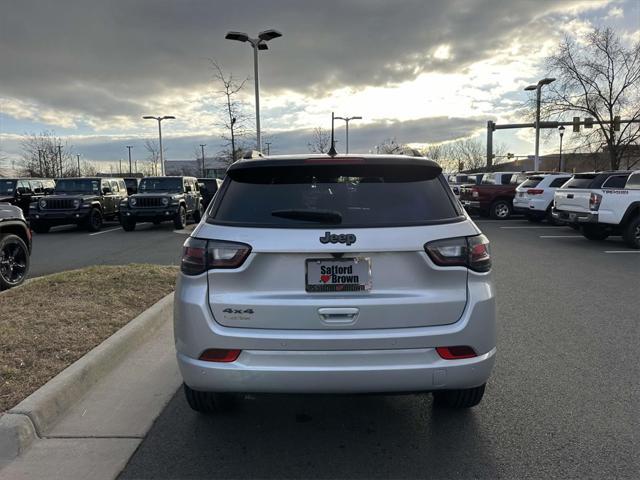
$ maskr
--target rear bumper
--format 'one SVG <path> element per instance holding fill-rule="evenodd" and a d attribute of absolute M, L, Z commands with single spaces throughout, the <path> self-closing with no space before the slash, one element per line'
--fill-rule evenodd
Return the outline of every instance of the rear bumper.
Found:
<path fill-rule="evenodd" d="M 208 304 L 206 275 L 191 277 L 179 274 L 174 303 L 174 335 L 179 367 L 185 383 L 195 390 L 210 391 L 280 393 L 359 393 L 427 391 L 440 389 L 471 388 L 485 383 L 492 369 L 496 350 L 495 323 L 495 296 L 489 274 L 470 273 L 468 283 L 468 301 L 462 316 L 452 324 L 423 327 L 362 329 L 287 330 L 224 327 L 215 321 Z M 202 352 L 208 348 L 242 349 L 240 357 L 233 363 L 214 363 L 197 360 Z M 468 345 L 480 356 L 469 359 L 443 361 L 436 352 L 436 346 Z"/>
<path fill-rule="evenodd" d="M 469 388 L 481 385 L 489 378 L 495 359 L 496 348 L 476 358 L 457 360 L 442 360 L 433 348 L 428 349 L 349 351 L 272 351 L 252 350 L 244 351 L 234 363 L 213 363 L 200 361 L 178 353 L 178 363 L 185 383 L 195 390 L 209 391 L 255 393 L 368 393 L 430 391 L 444 389 Z"/>
<path fill-rule="evenodd" d="M 553 208 L 552 213 L 553 218 L 558 221 L 571 224 L 576 223 L 598 223 L 599 217 L 597 213 L 575 212 L 560 210 Z"/>
<path fill-rule="evenodd" d="M 468 210 L 477 210 L 481 209 L 481 204 L 479 201 L 469 200 L 461 200 L 461 202 L 464 208 Z"/>

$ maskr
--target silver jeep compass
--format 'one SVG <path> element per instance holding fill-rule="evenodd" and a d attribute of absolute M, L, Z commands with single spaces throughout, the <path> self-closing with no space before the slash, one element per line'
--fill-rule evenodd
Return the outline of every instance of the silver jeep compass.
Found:
<path fill-rule="evenodd" d="M 301 155 L 242 160 L 233 164 L 204 217 L 185 244 L 175 296 L 175 338 L 178 361 L 189 406 L 200 412 L 213 412 L 241 393 L 353 393 L 432 392 L 436 405 L 465 408 L 479 404 L 495 359 L 495 301 L 488 241 L 459 205 L 436 163 L 425 158 L 373 155 L 351 155 L 345 156 Z"/>

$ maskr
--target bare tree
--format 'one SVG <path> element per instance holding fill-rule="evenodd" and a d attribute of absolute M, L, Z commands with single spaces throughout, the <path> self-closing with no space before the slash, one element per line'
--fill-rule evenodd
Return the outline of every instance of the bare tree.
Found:
<path fill-rule="evenodd" d="M 312 132 L 312 137 L 311 141 L 307 144 L 309 151 L 313 153 L 327 153 L 331 146 L 331 136 L 330 132 L 326 130 L 321 127 L 315 127 Z"/>
<path fill-rule="evenodd" d="M 619 169 L 623 159 L 629 152 L 630 145 L 637 145 L 640 138 L 640 124 L 636 123 L 621 124 L 619 132 L 614 126 L 614 118 L 620 115 L 623 119 L 640 120 L 640 42 L 636 42 L 630 47 L 625 46 L 611 28 L 592 30 L 579 42 L 568 37 L 564 39 L 554 54 L 546 60 L 550 75 L 558 80 L 551 84 L 545 96 L 546 102 L 544 110 L 548 116 L 567 117 L 571 115 L 593 117 L 596 128 L 579 137 L 576 141 L 588 150 L 593 150 L 593 145 L 603 146 L 602 150 L 608 152 L 611 169 Z M 627 168 L 636 164 L 639 160 L 636 156 L 633 161 L 627 160 Z"/>
<path fill-rule="evenodd" d="M 77 164 L 74 160 L 73 151 L 73 147 L 66 141 L 49 131 L 45 131 L 39 134 L 25 134 L 21 142 L 22 154 L 22 159 L 20 163 L 20 174 L 26 176 L 59 177 L 67 177 L 77 175 Z"/>
<path fill-rule="evenodd" d="M 161 173 L 160 165 L 160 149 L 157 142 L 154 140 L 145 140 L 144 146 L 148 153 L 147 158 L 148 162 L 148 166 L 145 173 L 156 176 Z"/>
<path fill-rule="evenodd" d="M 220 65 L 214 60 L 210 60 L 214 74 L 213 75 L 215 80 L 219 85 L 219 89 L 215 92 L 220 100 L 217 108 L 219 119 L 217 126 L 223 131 L 222 138 L 225 143 L 222 158 L 226 158 L 229 164 L 238 159 L 238 151 L 245 148 L 244 143 L 249 133 L 249 129 L 247 124 L 250 117 L 246 112 L 246 105 L 241 99 L 241 93 L 248 79 L 238 80 L 234 77 L 232 73 L 226 74 Z"/>

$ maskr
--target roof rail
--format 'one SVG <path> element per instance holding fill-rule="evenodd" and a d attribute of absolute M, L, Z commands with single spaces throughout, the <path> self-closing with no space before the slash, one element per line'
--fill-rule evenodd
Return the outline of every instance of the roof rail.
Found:
<path fill-rule="evenodd" d="M 245 159 L 263 158 L 263 154 L 259 151 L 255 150 L 251 150 L 251 151 L 245 153 L 242 158 Z"/>

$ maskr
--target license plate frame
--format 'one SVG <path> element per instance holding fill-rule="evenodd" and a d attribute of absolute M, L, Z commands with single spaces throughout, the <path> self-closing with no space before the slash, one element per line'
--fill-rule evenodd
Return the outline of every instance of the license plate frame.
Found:
<path fill-rule="evenodd" d="M 350 257 L 348 258 L 311 258 L 305 259 L 305 291 L 311 293 L 361 292 L 367 292 L 371 290 L 372 284 L 371 257 Z M 310 283 L 310 273 L 316 278 L 320 272 L 314 270 L 321 268 L 322 264 L 327 264 L 348 267 L 349 265 L 358 267 L 350 273 L 336 274 L 343 277 L 366 274 L 365 280 L 358 278 L 358 283 L 339 283 L 323 284 L 319 282 Z M 310 264 L 312 272 L 310 272 Z"/>

